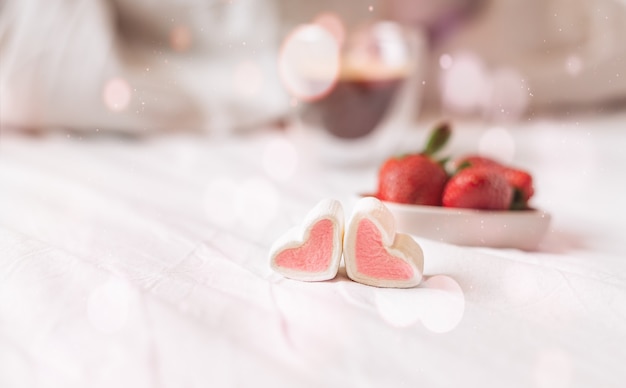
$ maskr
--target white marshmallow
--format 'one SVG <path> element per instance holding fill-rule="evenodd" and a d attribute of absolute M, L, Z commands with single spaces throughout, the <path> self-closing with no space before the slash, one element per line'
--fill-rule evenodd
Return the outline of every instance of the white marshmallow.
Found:
<path fill-rule="evenodd" d="M 343 250 L 344 214 L 342 206 L 338 200 L 326 199 L 318 203 L 306 216 L 302 224 L 289 230 L 274 242 L 270 250 L 270 265 L 273 270 L 288 278 L 304 281 L 320 281 L 333 279 L 337 274 Z M 328 222 L 332 225 L 331 248 L 325 247 L 317 241 L 310 241 L 312 229 L 321 222 Z M 315 255 L 322 255 L 316 259 Z M 322 251 L 327 248 L 327 253 Z"/>
<path fill-rule="evenodd" d="M 406 288 L 417 286 L 421 282 L 423 275 L 423 250 L 410 235 L 395 232 L 395 221 L 391 213 L 382 202 L 373 197 L 367 197 L 359 200 L 355 205 L 352 216 L 347 224 L 344 242 L 344 259 L 348 277 L 357 282 L 377 287 Z M 364 234 L 359 240 L 358 233 L 360 225 L 373 235 L 368 235 L 365 230 L 360 231 Z M 362 224 L 363 219 L 370 221 Z"/>

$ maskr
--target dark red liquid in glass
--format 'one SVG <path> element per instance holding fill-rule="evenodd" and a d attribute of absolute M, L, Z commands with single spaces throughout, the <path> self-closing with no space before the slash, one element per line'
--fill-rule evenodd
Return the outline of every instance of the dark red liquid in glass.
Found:
<path fill-rule="evenodd" d="M 337 137 L 348 139 L 360 138 L 369 134 L 376 129 L 393 105 L 395 96 L 405 80 L 404 76 L 384 79 L 339 79 L 334 88 L 325 96 L 318 100 L 307 103 L 303 115 L 305 123 L 315 126 L 321 127 Z"/>

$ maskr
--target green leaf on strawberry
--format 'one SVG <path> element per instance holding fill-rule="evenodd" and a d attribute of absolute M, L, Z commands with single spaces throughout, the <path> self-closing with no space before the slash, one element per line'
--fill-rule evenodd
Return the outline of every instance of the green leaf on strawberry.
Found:
<path fill-rule="evenodd" d="M 444 148 L 452 133 L 450 123 L 442 122 L 433 128 L 422 151 L 389 158 L 379 169 L 377 197 L 385 201 L 411 204 L 495 210 L 530 210 L 529 201 L 534 192 L 532 176 L 526 171 L 503 164 L 493 159 L 478 155 L 468 155 L 450 162 L 448 158 L 436 158 L 436 154 Z"/>
<path fill-rule="evenodd" d="M 446 122 L 442 122 L 437 125 L 432 131 L 430 135 L 425 148 L 421 153 L 425 155 L 432 156 L 444 147 L 447 142 L 451 136 L 451 128 L 450 124 Z"/>
<path fill-rule="evenodd" d="M 440 161 L 434 159 L 433 155 L 445 146 L 451 134 L 450 124 L 442 123 L 435 127 L 430 135 L 426 146 L 421 153 L 412 153 L 390 158 L 384 162 L 379 171 L 377 197 L 382 200 L 400 203 L 436 206 L 440 206 L 443 189 L 448 177 L 447 173 L 444 167 L 446 160 Z"/>

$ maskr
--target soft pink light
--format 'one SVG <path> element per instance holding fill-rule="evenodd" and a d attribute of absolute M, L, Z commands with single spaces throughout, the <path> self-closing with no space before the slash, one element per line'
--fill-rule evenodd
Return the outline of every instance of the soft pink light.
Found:
<path fill-rule="evenodd" d="M 262 88 L 264 82 L 263 73 L 260 67 L 256 62 L 250 61 L 245 61 L 238 64 L 235 68 L 233 74 L 233 86 L 238 94 L 244 97 L 252 97 L 258 95 Z"/>
<path fill-rule="evenodd" d="M 429 278 L 424 282 L 422 286 L 431 291 L 431 294 L 427 311 L 422 317 L 422 324 L 428 329 L 436 333 L 446 333 L 456 328 L 463 318 L 465 305 L 465 299 L 463 291 L 460 286 L 453 278 L 443 275 L 437 275 Z"/>
<path fill-rule="evenodd" d="M 523 265 L 515 264 L 507 268 L 503 277 L 504 291 L 510 304 L 526 304 L 536 300 L 539 295 L 541 288 L 541 283 L 542 279 L 537 277 L 536 271 Z"/>
<path fill-rule="evenodd" d="M 465 304 L 464 294 L 461 288 L 453 278 L 442 275 L 436 275 L 427 279 L 417 288 L 404 290 L 386 289 L 375 289 L 375 302 L 378 312 L 387 323 L 397 327 L 407 327 L 415 324 L 420 321 L 429 330 L 436 333 L 446 333 L 457 327 L 463 317 Z"/>
<path fill-rule="evenodd" d="M 567 59 L 565 65 L 566 70 L 571 76 L 575 76 L 579 74 L 581 72 L 583 65 L 583 63 L 580 57 L 576 55 L 570 55 Z"/>
<path fill-rule="evenodd" d="M 378 289 L 375 294 L 375 301 L 378 312 L 385 321 L 389 324 L 396 327 L 408 327 L 417 323 L 425 312 L 423 299 L 417 297 L 419 289 L 412 289 L 399 293 L 394 289 Z"/>
<path fill-rule="evenodd" d="M 523 77 L 518 71 L 508 68 L 502 68 L 494 71 L 490 76 L 490 80 L 491 88 L 489 98 L 485 106 L 485 115 L 489 118 L 496 121 L 516 121 L 524 114 L 528 105 L 529 91 L 527 86 Z"/>
<path fill-rule="evenodd" d="M 290 94 L 299 99 L 307 101 L 319 99 L 328 93 L 336 83 L 339 72 L 340 58 L 338 41 L 327 29 L 315 24 L 307 24 L 296 28 L 285 40 L 279 54 L 279 74 L 284 85 Z"/>
<path fill-rule="evenodd" d="M 331 12 L 327 12 L 319 15 L 314 18 L 313 23 L 320 26 L 324 28 L 328 31 L 335 37 L 336 41 L 341 48 L 345 40 L 345 28 L 344 24 L 338 15 Z"/>
<path fill-rule="evenodd" d="M 412 59 L 412 52 L 403 28 L 396 23 L 384 21 L 356 30 L 349 40 L 343 57 L 342 71 L 347 75 L 358 78 L 377 79 L 388 79 L 407 76 L 411 70 Z"/>
<path fill-rule="evenodd" d="M 235 216 L 235 206 L 234 197 L 239 185 L 232 178 L 223 177 L 217 177 L 209 182 L 205 189 L 203 201 L 204 209 L 206 215 L 210 222 L 212 222 L 222 227 L 231 227 L 238 221 Z"/>
<path fill-rule="evenodd" d="M 565 352 L 557 348 L 543 349 L 536 358 L 534 378 L 535 376 L 536 387 L 541 388 L 563 388 L 571 386 L 573 367 L 571 357 Z"/>
<path fill-rule="evenodd" d="M 282 139 L 276 139 L 268 143 L 263 153 L 262 161 L 264 169 L 270 178 L 280 181 L 286 181 L 293 177 L 296 171 L 298 163 L 298 154 L 294 145 L 289 141 Z"/>
<path fill-rule="evenodd" d="M 241 223 L 245 227 L 253 231 L 259 231 L 268 226 L 274 220 L 278 213 L 280 202 L 280 196 L 274 185 L 268 180 L 262 177 L 250 177 L 242 182 L 237 189 L 234 196 L 234 215 Z"/>
<path fill-rule="evenodd" d="M 192 36 L 191 32 L 188 27 L 183 25 L 179 25 L 172 28 L 170 31 L 169 39 L 170 45 L 175 51 L 182 52 L 187 51 L 191 47 L 192 41 Z"/>
<path fill-rule="evenodd" d="M 113 78 L 106 82 L 103 91 L 103 95 L 102 95 L 105 106 L 110 110 L 116 112 L 122 111 L 128 107 L 131 99 L 131 89 L 127 82 L 121 78 Z"/>
<path fill-rule="evenodd" d="M 448 109 L 462 113 L 471 113 L 480 109 L 488 99 L 491 88 L 489 76 L 484 64 L 480 58 L 473 54 L 467 53 L 455 55 L 452 59 L 450 68 L 444 71 L 441 77 L 442 97 L 444 106 Z"/>
<path fill-rule="evenodd" d="M 442 54 L 439 59 L 439 63 L 441 68 L 446 70 L 451 68 L 453 63 L 452 57 L 448 54 Z"/>
<path fill-rule="evenodd" d="M 503 128 L 496 127 L 487 130 L 481 137 L 479 143 L 479 153 L 482 155 L 493 158 L 504 163 L 512 163 L 515 153 L 515 142 L 509 131 Z"/>
<path fill-rule="evenodd" d="M 101 332 L 110 333 L 118 331 L 126 324 L 130 307 L 131 289 L 127 283 L 120 279 L 111 279 L 93 290 L 87 301 L 87 316 L 92 325 Z"/>

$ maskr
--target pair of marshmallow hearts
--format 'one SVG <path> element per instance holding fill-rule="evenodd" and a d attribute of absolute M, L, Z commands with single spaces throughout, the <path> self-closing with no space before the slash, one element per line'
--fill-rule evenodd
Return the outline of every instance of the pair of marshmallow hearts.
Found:
<path fill-rule="evenodd" d="M 270 251 L 270 264 L 273 270 L 289 278 L 305 281 L 317 281 L 330 280 L 337 275 L 342 255 L 343 254 L 348 277 L 357 282 L 378 287 L 408 288 L 416 286 L 421 282 L 423 274 L 423 253 L 421 247 L 408 234 L 396 233 L 394 217 L 381 201 L 372 197 L 361 198 L 356 204 L 353 213 L 344 230 L 344 215 L 341 203 L 332 199 L 326 199 L 317 204 L 307 215 L 302 225 L 288 231 L 275 242 Z"/>

